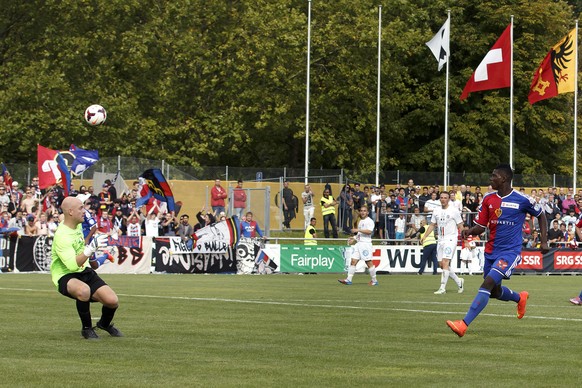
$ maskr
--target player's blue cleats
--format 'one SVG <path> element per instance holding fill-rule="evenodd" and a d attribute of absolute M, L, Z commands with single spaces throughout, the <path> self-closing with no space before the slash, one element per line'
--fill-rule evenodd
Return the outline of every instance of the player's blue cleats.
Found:
<path fill-rule="evenodd" d="M 352 282 L 350 280 L 344 279 L 338 279 L 338 282 L 345 285 L 352 285 Z"/>

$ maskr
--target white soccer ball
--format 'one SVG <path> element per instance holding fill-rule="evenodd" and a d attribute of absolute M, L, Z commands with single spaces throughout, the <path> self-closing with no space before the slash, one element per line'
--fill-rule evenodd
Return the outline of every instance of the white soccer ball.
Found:
<path fill-rule="evenodd" d="M 104 108 L 100 105 L 95 104 L 88 107 L 85 111 L 85 119 L 88 124 L 95 126 L 103 124 L 106 120 L 107 114 Z"/>

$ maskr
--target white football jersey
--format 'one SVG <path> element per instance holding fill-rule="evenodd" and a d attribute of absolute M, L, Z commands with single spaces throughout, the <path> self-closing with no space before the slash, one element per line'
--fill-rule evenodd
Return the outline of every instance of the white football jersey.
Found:
<path fill-rule="evenodd" d="M 449 204 L 449 205 L 446 209 L 440 208 L 435 209 L 431 220 L 432 224 L 436 223 L 438 231 L 439 241 L 443 240 L 456 241 L 458 238 L 458 224 L 462 222 L 461 214 L 457 208 Z"/>
<path fill-rule="evenodd" d="M 371 242 L 375 224 L 373 220 L 369 217 L 367 217 L 364 219 L 359 221 L 358 225 L 358 229 L 363 230 L 368 230 L 372 231 L 372 234 L 366 234 L 359 232 L 358 233 L 356 237 L 356 240 L 362 242 Z"/>

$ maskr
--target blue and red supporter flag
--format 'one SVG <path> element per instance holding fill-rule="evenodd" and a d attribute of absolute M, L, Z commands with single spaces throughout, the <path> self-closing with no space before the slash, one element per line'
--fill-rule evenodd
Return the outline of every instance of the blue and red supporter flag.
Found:
<path fill-rule="evenodd" d="M 13 180 L 10 173 L 6 167 L 4 163 L 2 163 L 2 175 L 4 179 L 4 182 L 7 187 L 7 190 L 11 188 Z"/>
<path fill-rule="evenodd" d="M 71 174 L 65 160 L 63 156 L 60 152 L 57 152 L 56 160 L 57 164 L 57 168 L 61 175 L 61 181 L 63 188 L 65 197 L 68 197 L 70 189 L 71 183 Z"/>
<path fill-rule="evenodd" d="M 70 144 L 69 151 L 74 157 L 71 168 L 71 172 L 76 175 L 80 175 L 82 173 L 94 164 L 99 160 L 99 155 L 97 150 L 86 150 L 78 147 L 73 144 Z"/>
<path fill-rule="evenodd" d="M 145 181 L 141 191 L 141 196 L 136 203 L 136 207 L 138 208 L 146 204 L 152 196 L 157 199 L 168 204 L 167 205 L 168 211 L 172 212 L 175 211 L 175 203 L 172 191 L 168 183 L 162 173 L 160 169 L 149 169 L 140 175 Z"/>

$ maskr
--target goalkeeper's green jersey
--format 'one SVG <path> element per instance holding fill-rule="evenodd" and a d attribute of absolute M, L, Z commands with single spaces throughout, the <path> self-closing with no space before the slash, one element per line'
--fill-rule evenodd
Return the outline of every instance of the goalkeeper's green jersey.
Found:
<path fill-rule="evenodd" d="M 84 251 L 85 244 L 81 224 L 78 225 L 76 229 L 72 229 L 61 223 L 55 233 L 53 240 L 51 253 L 52 261 L 50 269 L 53 283 L 58 287 L 58 280 L 66 274 L 82 272 L 88 265 L 88 260 L 82 266 L 78 266 L 76 260 L 76 256 Z"/>

